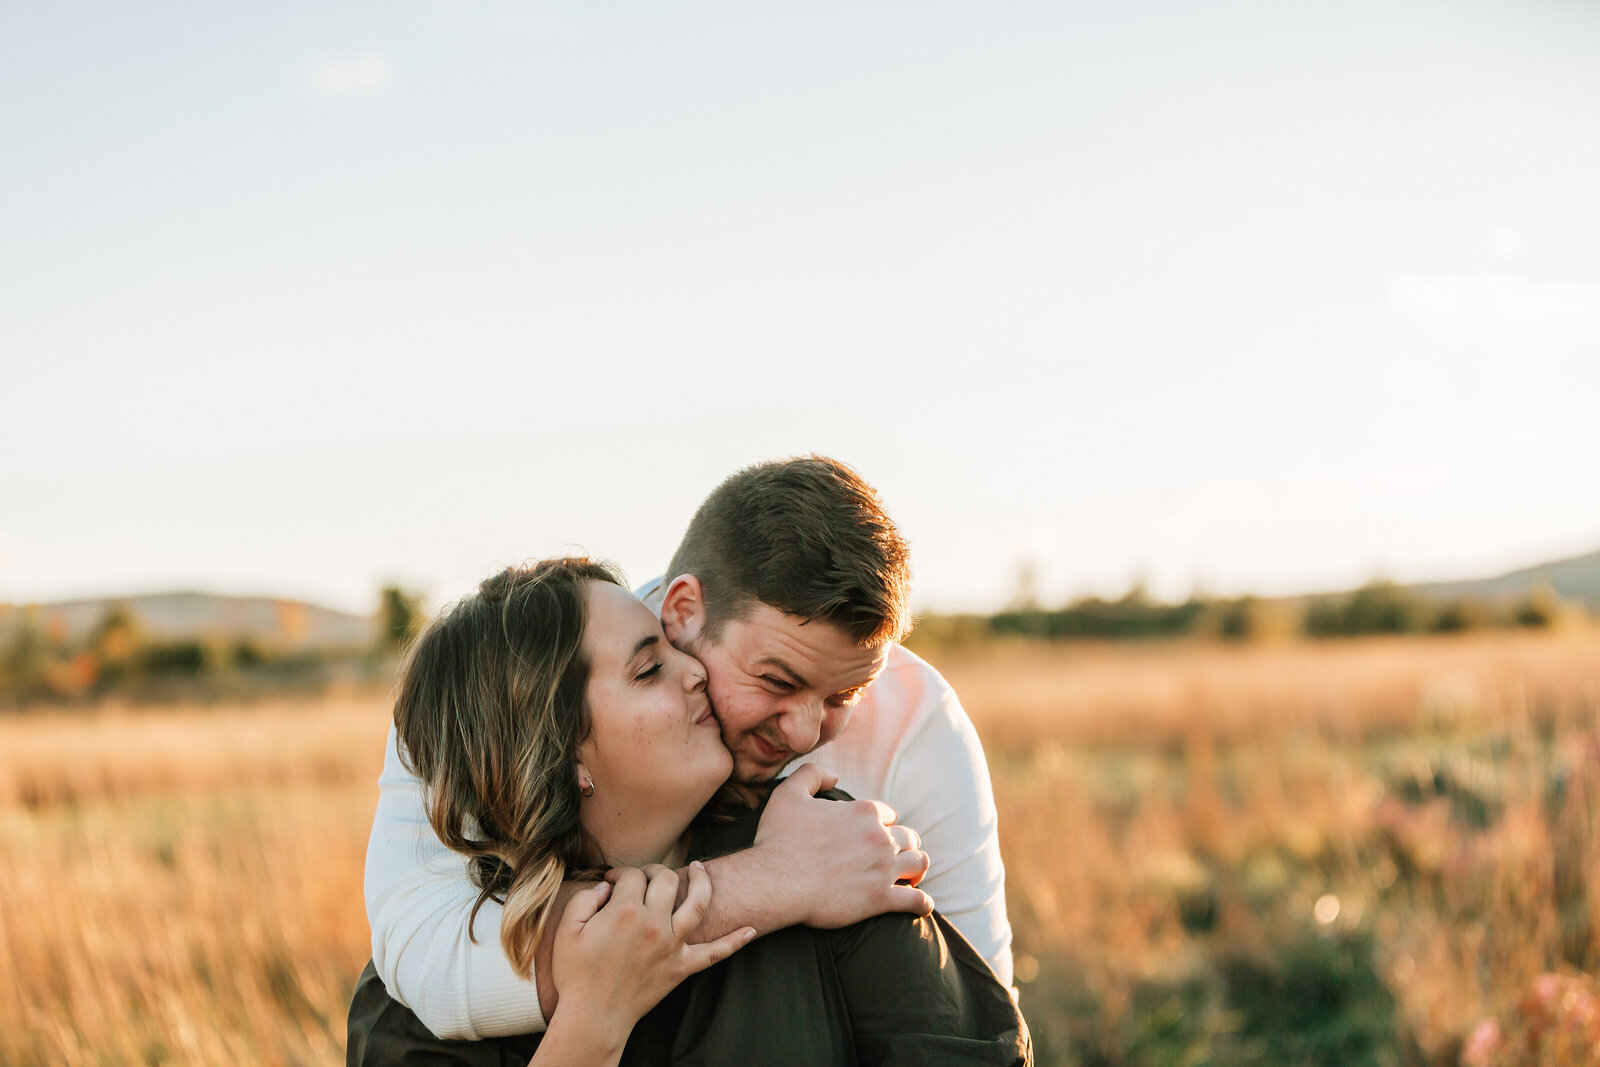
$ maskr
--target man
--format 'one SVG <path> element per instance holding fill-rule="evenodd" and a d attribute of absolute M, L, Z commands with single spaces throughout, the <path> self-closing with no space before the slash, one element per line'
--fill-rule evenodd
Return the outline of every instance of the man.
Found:
<path fill-rule="evenodd" d="M 907 549 L 873 490 L 849 467 L 830 459 L 811 457 L 763 464 L 735 473 L 698 510 L 664 578 L 646 585 L 640 595 L 660 616 L 668 641 L 701 659 L 736 780 L 770 780 L 800 754 L 811 759 L 774 792 L 750 849 L 709 861 L 713 905 L 695 940 L 710 940 L 747 924 L 764 934 L 796 923 L 838 928 L 887 911 L 925 912 L 934 905 L 971 941 L 1006 986 L 1011 982 L 1010 941 L 991 787 L 980 744 L 953 691 L 931 667 L 896 644 L 909 629 Z M 472 917 L 479 892 L 468 880 L 464 858 L 444 848 L 428 825 L 419 782 L 403 768 L 392 729 L 367 861 L 366 894 L 375 968 L 389 992 L 440 1037 L 474 1039 L 540 1031 L 557 1004 L 545 940 L 532 984 L 516 975 L 500 947 L 498 906 L 487 903 Z M 839 804 L 813 796 L 835 782 L 852 795 L 883 803 Z"/>

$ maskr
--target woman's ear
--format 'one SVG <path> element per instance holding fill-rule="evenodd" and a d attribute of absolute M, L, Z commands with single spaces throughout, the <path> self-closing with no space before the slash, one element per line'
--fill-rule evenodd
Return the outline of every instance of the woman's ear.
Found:
<path fill-rule="evenodd" d="M 592 777 L 580 759 L 575 765 L 576 784 L 581 795 L 586 798 L 593 796 L 595 787 Z"/>
<path fill-rule="evenodd" d="M 666 637 L 676 648 L 683 649 L 697 640 L 705 628 L 705 607 L 701 583 L 695 575 L 686 573 L 672 579 L 664 593 L 660 617 Z"/>

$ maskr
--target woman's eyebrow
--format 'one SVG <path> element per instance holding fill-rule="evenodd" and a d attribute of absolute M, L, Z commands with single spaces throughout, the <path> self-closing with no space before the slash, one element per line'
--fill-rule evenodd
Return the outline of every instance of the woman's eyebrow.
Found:
<path fill-rule="evenodd" d="M 660 639 L 658 635 L 652 634 L 646 636 L 638 641 L 630 653 L 628 660 L 630 661 L 637 656 L 640 652 L 656 643 Z"/>

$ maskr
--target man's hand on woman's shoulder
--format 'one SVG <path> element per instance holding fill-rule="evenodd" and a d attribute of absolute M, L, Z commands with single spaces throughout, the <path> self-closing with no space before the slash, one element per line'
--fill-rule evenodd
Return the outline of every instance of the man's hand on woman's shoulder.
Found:
<path fill-rule="evenodd" d="M 834 788 L 838 777 L 807 762 L 776 786 L 762 815 L 748 856 L 751 879 L 763 879 L 776 899 L 790 901 L 791 922 L 825 928 L 842 927 L 885 912 L 930 913 L 935 902 L 916 886 L 927 870 L 929 861 L 914 830 L 896 825 L 894 810 L 877 800 L 834 801 L 817 795 Z"/>

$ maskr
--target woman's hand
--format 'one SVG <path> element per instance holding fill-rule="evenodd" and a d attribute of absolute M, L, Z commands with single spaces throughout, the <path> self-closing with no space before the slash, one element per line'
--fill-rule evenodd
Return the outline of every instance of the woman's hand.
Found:
<path fill-rule="evenodd" d="M 712 893 L 711 878 L 698 861 L 690 865 L 684 902 L 675 908 L 680 876 L 662 865 L 624 869 L 615 875 L 615 886 L 602 882 L 573 896 L 558 922 L 552 975 L 560 997 L 544 1043 L 555 1036 L 561 1046 L 571 1040 L 601 1056 L 619 1055 L 633 1024 L 685 978 L 731 955 L 755 936 L 754 927 L 743 927 L 707 944 L 688 944 L 688 939 L 705 917 Z"/>

